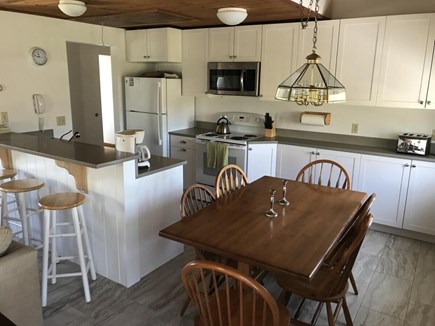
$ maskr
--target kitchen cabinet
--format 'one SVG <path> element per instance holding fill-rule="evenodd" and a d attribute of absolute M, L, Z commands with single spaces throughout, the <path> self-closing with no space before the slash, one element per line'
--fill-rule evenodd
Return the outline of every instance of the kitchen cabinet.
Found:
<path fill-rule="evenodd" d="M 171 144 L 170 157 L 174 158 L 187 161 L 187 165 L 184 165 L 183 174 L 183 185 L 184 189 L 188 188 L 188 187 L 196 182 L 195 171 L 195 138 L 173 135 L 171 135 L 170 140 Z"/>
<path fill-rule="evenodd" d="M 301 27 L 300 23 L 287 23 L 285 24 L 277 24 L 263 25 L 262 40 L 261 70 L 260 91 L 260 96 L 264 99 L 274 99 L 277 88 L 277 86 L 287 78 L 297 69 L 296 62 L 299 31 Z"/>
<path fill-rule="evenodd" d="M 318 21 L 317 45 L 316 43 L 317 49 L 316 53 L 322 57 L 320 61 L 331 73 L 335 72 L 337 53 L 339 30 L 339 20 L 331 20 L 329 21 Z M 312 53 L 313 41 L 313 35 L 314 23 L 311 21 L 306 29 L 300 29 L 298 49 L 297 66 L 298 68 L 307 62 L 306 56 Z"/>
<path fill-rule="evenodd" d="M 127 61 L 134 62 L 181 62 L 181 30 L 173 28 L 157 28 L 155 29 L 138 30 L 126 31 L 126 53 Z"/>
<path fill-rule="evenodd" d="M 262 27 L 261 25 L 253 25 L 251 26 L 223 27 L 219 28 L 213 28 L 209 29 L 209 47 L 208 56 L 210 62 L 228 62 L 237 61 L 241 62 L 248 61 L 261 61 L 261 49 Z"/>
<path fill-rule="evenodd" d="M 276 161 L 277 143 L 263 143 L 265 144 L 257 143 L 248 143 L 248 151 L 247 172 L 247 176 L 250 183 L 266 175 L 269 176 L 275 176 L 276 172 Z"/>
<path fill-rule="evenodd" d="M 204 95 L 207 90 L 207 73 L 208 51 L 208 29 L 195 29 L 191 30 L 182 30 L 182 94 L 194 96 L 197 95 Z"/>
<path fill-rule="evenodd" d="M 378 85 L 380 69 L 381 55 L 385 27 L 386 17 L 376 17 L 352 19 L 345 19 L 340 21 L 340 26 L 337 59 L 337 64 L 335 76 L 346 87 L 346 104 L 374 106 L 376 102 L 376 96 Z"/>
<path fill-rule="evenodd" d="M 374 217 L 374 222 L 399 228 L 435 235 L 435 221 L 433 214 L 435 207 L 435 202 L 433 199 L 433 185 L 435 181 L 435 163 L 414 160 L 393 158 L 379 156 L 363 155 L 361 162 L 360 190 L 369 193 L 377 193 L 377 198 L 372 210 Z"/>
<path fill-rule="evenodd" d="M 351 180 L 352 189 L 356 190 L 358 185 L 359 173 L 361 154 L 331 150 L 321 149 L 308 147 L 289 145 L 278 145 L 276 175 L 283 178 L 294 180 L 303 166 L 315 160 L 324 159 L 332 160 L 338 163 L 344 167 L 350 176 Z"/>
<path fill-rule="evenodd" d="M 435 14 L 420 14 L 416 15 L 411 15 L 391 16 L 387 17 L 384 43 L 383 47 L 379 86 L 376 106 L 402 107 L 405 108 L 435 108 L 435 96 L 433 84 L 435 78 L 432 72 L 432 86 L 428 87 L 433 63 L 433 54 L 435 38 Z"/>

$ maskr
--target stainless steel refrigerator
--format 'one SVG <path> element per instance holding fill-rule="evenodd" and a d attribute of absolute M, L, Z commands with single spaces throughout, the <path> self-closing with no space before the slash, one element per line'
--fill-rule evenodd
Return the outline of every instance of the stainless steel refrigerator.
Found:
<path fill-rule="evenodd" d="M 189 128 L 194 126 L 194 98 L 190 96 L 181 96 L 181 79 L 175 79 L 153 78 L 131 77 L 125 77 L 125 95 L 126 129 L 143 129 L 145 133 L 143 144 L 149 148 L 152 155 L 169 156 L 169 137 L 168 132 L 180 129 Z"/>

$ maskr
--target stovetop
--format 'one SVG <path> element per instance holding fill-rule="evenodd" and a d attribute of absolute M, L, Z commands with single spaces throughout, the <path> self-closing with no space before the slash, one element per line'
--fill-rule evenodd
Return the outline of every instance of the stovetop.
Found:
<path fill-rule="evenodd" d="M 223 134 L 219 134 L 212 132 L 196 135 L 196 138 L 199 139 L 205 140 L 222 142 L 232 144 L 237 144 L 246 145 L 248 141 L 250 141 L 260 137 L 259 135 L 250 134 L 238 133 Z"/>

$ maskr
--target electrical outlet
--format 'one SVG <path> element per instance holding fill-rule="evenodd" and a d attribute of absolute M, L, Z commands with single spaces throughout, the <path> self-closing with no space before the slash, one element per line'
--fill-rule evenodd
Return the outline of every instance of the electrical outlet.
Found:
<path fill-rule="evenodd" d="M 358 130 L 359 126 L 357 123 L 353 123 L 352 125 L 351 132 L 353 134 L 358 134 Z"/>
<path fill-rule="evenodd" d="M 5 124 L 8 123 L 8 112 L 0 112 L 0 122 L 1 124 Z"/>
<path fill-rule="evenodd" d="M 58 116 L 56 117 L 57 125 L 58 126 L 62 126 L 66 124 L 65 117 L 66 116 Z"/>

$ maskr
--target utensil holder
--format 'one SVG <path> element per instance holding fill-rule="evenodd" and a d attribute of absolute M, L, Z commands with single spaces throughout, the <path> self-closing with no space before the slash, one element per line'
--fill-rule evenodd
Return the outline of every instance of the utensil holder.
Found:
<path fill-rule="evenodd" d="M 276 132 L 275 125 L 276 124 L 272 123 L 272 129 L 265 129 L 265 137 L 272 138 L 276 136 Z"/>

